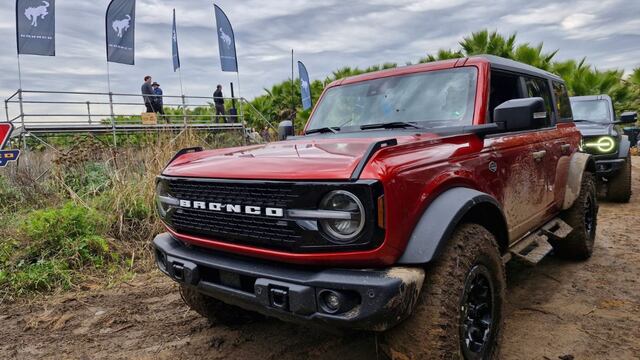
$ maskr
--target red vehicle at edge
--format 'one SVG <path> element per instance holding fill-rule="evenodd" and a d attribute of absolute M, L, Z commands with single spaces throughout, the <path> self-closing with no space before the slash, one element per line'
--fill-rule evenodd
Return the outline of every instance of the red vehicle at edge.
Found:
<path fill-rule="evenodd" d="M 559 77 L 526 65 L 493 56 L 479 56 L 381 71 L 338 81 L 327 87 L 305 128 L 305 135 L 265 145 L 207 151 L 189 148 L 177 154 L 158 179 L 158 211 L 168 230 L 154 241 L 159 269 L 181 284 L 182 297 L 193 309 L 215 321 L 225 321 L 253 311 L 291 321 L 385 332 L 386 352 L 418 359 L 453 354 L 465 359 L 496 358 L 499 350 L 505 285 L 504 263 L 513 259 L 535 264 L 552 251 L 565 258 L 586 259 L 592 255 L 598 209 L 593 178 L 595 163 L 587 154 L 579 153 L 580 134 L 573 123 L 569 99 L 563 82 Z"/>

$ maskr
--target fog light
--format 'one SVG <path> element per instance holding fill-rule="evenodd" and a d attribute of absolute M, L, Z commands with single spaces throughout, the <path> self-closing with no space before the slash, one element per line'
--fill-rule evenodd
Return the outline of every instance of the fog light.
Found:
<path fill-rule="evenodd" d="M 339 312 L 343 306 L 344 301 L 344 297 L 340 294 L 334 291 L 326 290 L 320 293 L 320 304 L 323 311 L 330 314 L 334 314 Z"/>
<path fill-rule="evenodd" d="M 328 293 L 326 296 L 325 300 L 328 307 L 335 310 L 339 309 L 340 305 L 340 300 L 337 294 L 333 293 Z"/>

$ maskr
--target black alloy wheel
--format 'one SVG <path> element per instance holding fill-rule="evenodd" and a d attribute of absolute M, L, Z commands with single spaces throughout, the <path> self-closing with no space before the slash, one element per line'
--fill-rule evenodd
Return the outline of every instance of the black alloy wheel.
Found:
<path fill-rule="evenodd" d="M 469 360 L 484 359 L 489 345 L 493 343 L 495 309 L 494 288 L 489 271 L 484 265 L 475 265 L 468 274 L 465 283 L 464 291 L 461 300 L 460 333 L 461 349 L 465 359 Z"/>

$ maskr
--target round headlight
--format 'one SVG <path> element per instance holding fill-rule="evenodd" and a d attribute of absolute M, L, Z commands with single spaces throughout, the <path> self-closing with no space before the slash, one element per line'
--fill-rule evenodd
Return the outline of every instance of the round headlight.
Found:
<path fill-rule="evenodd" d="M 350 213 L 351 219 L 333 219 L 321 220 L 320 224 L 324 232 L 330 236 L 335 243 L 345 244 L 354 240 L 362 231 L 365 225 L 365 214 L 364 207 L 358 197 L 351 193 L 346 191 L 333 191 L 326 196 L 322 201 L 320 205 L 322 210 L 336 211 Z"/>
<path fill-rule="evenodd" d="M 611 152 L 615 147 L 615 141 L 610 137 L 603 137 L 598 140 L 597 144 L 598 148 L 601 152 Z"/>
<path fill-rule="evenodd" d="M 583 148 L 594 151 L 598 153 L 609 153 L 613 151 L 616 147 L 616 143 L 613 138 L 608 136 L 604 136 L 596 139 L 590 139 L 583 141 Z"/>
<path fill-rule="evenodd" d="M 164 181 L 159 181 L 156 187 L 156 203 L 159 215 L 164 220 L 167 214 L 171 209 L 179 204 L 178 200 L 172 197 L 169 192 L 169 188 L 168 184 Z"/>

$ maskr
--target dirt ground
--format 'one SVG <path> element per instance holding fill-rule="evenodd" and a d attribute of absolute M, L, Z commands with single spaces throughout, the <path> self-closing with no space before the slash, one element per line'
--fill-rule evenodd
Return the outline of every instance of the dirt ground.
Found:
<path fill-rule="evenodd" d="M 376 336 L 366 333 L 330 334 L 316 329 L 269 320 L 235 328 L 212 326 L 184 306 L 173 282 L 154 272 L 108 290 L 86 291 L 46 299 L 35 303 L 4 306 L 0 309 L 0 359 L 264 359 L 376 359 Z M 593 258 L 587 262 L 573 263 L 550 257 L 534 268 L 512 265 L 508 267 L 509 288 L 505 335 L 502 353 L 503 359 L 640 359 L 640 226 L 640 158 L 634 158 L 634 196 L 630 204 L 601 204 L 596 251 Z"/>

